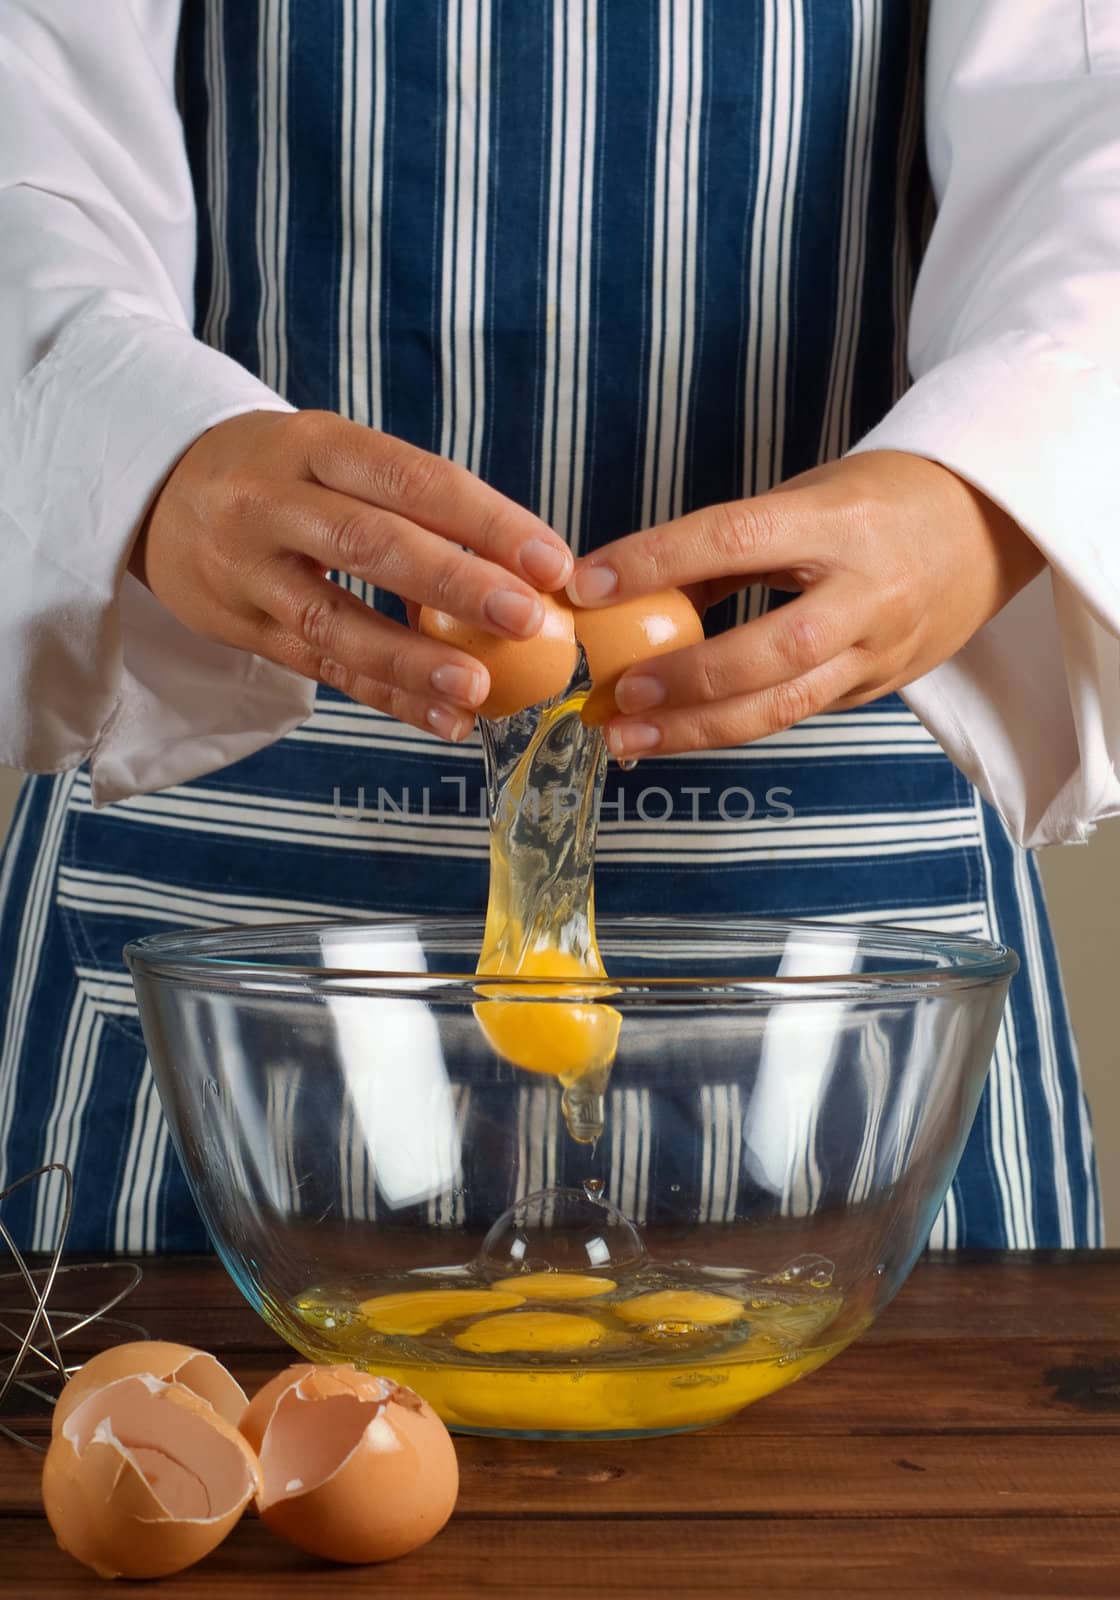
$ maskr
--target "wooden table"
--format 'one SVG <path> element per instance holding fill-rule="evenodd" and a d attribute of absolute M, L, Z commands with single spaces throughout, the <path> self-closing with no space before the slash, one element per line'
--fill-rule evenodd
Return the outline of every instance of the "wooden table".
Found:
<path fill-rule="evenodd" d="M 828 1368 L 706 1433 L 626 1443 L 554 1444 L 461 1438 L 462 1492 L 457 1514 L 436 1542 L 388 1568 L 328 1568 L 282 1545 L 250 1516 L 208 1560 L 174 1580 L 127 1585 L 128 1597 L 171 1593 L 179 1600 L 220 1600 L 239 1595 L 333 1597 L 357 1592 L 461 1600 L 490 1594 L 518 1600 L 645 1600 L 649 1597 L 759 1596 L 1036 1597 L 1120 1597 L 1120 1252 L 928 1257 L 878 1324 Z M 122 1311 L 154 1336 L 202 1345 L 220 1355 L 249 1390 L 286 1362 L 286 1350 L 250 1312 L 212 1258 L 146 1260 L 144 1280 Z M 100 1582 L 59 1551 L 38 1506 L 39 1456 L 0 1437 L 0 1600 L 54 1600 L 94 1592 Z M 20 1425 L 46 1432 L 43 1414 Z"/>

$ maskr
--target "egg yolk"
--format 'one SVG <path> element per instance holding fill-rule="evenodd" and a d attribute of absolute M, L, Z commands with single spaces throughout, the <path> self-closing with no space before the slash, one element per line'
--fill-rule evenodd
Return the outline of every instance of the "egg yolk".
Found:
<path fill-rule="evenodd" d="M 649 1293 L 616 1304 L 612 1308 L 617 1316 L 624 1321 L 635 1325 L 650 1326 L 666 1323 L 685 1324 L 695 1326 L 718 1326 L 735 1321 L 744 1314 L 744 1305 L 731 1297 L 702 1291 L 668 1290 Z"/>
<path fill-rule="evenodd" d="M 388 1335 L 413 1335 L 425 1333 L 453 1319 L 496 1311 L 507 1311 L 523 1303 L 525 1297 L 519 1293 L 478 1290 L 437 1289 L 386 1295 L 362 1301 L 359 1308 L 365 1320 L 375 1331 Z"/>
<path fill-rule="evenodd" d="M 543 1351 L 559 1352 L 586 1348 L 605 1338 L 605 1328 L 593 1318 L 569 1313 L 516 1311 L 479 1321 L 455 1337 L 454 1342 L 459 1348 L 474 1354 Z"/>
<path fill-rule="evenodd" d="M 498 1280 L 493 1287 L 497 1290 L 515 1292 L 534 1300 L 560 1300 L 592 1298 L 610 1293 L 618 1287 L 612 1279 L 594 1277 L 588 1274 L 552 1272 L 536 1272 Z"/>
<path fill-rule="evenodd" d="M 579 988 L 553 983 L 547 986 L 518 985 L 516 994 L 551 997 L 539 1005 L 524 999 L 486 999 L 475 1006 L 475 1016 L 492 1048 L 515 1065 L 530 1072 L 554 1074 L 567 1084 L 610 1066 L 616 1053 L 622 1017 L 615 1008 L 599 1004 L 578 1004 Z M 479 971 L 522 977 L 547 977 L 554 980 L 572 977 L 603 977 L 603 971 L 589 971 L 576 955 L 559 949 L 533 949 L 522 955 L 515 969 L 503 962 L 493 966 L 479 965 Z M 486 996 L 511 993 L 496 985 L 479 988 Z M 573 1002 L 560 1001 L 570 991 Z"/>

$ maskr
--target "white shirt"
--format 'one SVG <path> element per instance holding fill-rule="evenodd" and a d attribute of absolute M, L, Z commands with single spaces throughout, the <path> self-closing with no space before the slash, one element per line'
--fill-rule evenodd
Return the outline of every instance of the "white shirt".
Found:
<path fill-rule="evenodd" d="M 0 0 L 0 532 L 4 555 L 0 639 L 7 675 L 0 697 L 0 762 L 43 772 L 89 762 L 95 804 L 183 782 L 248 755 L 305 720 L 315 685 L 273 664 L 193 635 L 124 571 L 136 530 L 167 472 L 202 430 L 248 409 L 289 409 L 277 393 L 191 335 L 195 219 L 192 187 L 173 90 L 178 0 Z M 1046 555 L 1050 567 L 946 664 L 905 689 L 905 700 L 1026 845 L 1085 839 L 1096 821 L 1120 808 L 1120 0 L 932 0 L 925 123 L 939 215 L 917 285 L 909 340 L 913 388 L 856 449 L 905 449 L 945 464 L 1006 508 Z"/>

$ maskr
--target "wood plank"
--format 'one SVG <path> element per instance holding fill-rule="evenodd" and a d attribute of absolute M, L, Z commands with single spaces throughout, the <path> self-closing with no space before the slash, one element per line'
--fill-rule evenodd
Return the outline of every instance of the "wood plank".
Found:
<path fill-rule="evenodd" d="M 579 1520 L 588 1516 L 701 1515 L 907 1518 L 1041 1515 L 1057 1512 L 1120 1518 L 1120 1438 L 976 1438 L 968 1441 L 902 1435 L 891 1439 L 769 1439 L 751 1452 L 740 1438 L 716 1430 L 708 1434 L 632 1442 L 624 1446 L 578 1445 L 543 1456 L 539 1445 L 503 1440 L 462 1440 L 459 1447 L 463 1470 L 462 1511 L 498 1517 L 552 1514 Z"/>
<path fill-rule="evenodd" d="M 1018 1432 L 1120 1432 L 1120 1344 L 1114 1341 L 1070 1343 L 1063 1340 L 997 1341 L 974 1339 L 955 1342 L 859 1341 L 826 1367 L 740 1413 L 724 1429 L 744 1436 L 846 1434 Z"/>
<path fill-rule="evenodd" d="M 1120 1342 L 1120 1251 L 962 1253 L 960 1260 L 947 1252 L 921 1260 L 893 1302 L 863 1337 L 870 1341 L 882 1338 L 920 1341 L 982 1337 L 1017 1339 L 1111 1337 Z"/>
<path fill-rule="evenodd" d="M 752 1440 L 791 1436 L 1008 1433 L 1120 1433 L 1120 1348 L 1110 1342 L 1080 1343 L 1040 1340 L 1018 1343 L 971 1340 L 956 1344 L 858 1343 L 824 1369 L 743 1411 L 719 1431 Z M 228 1367 L 250 1396 L 294 1355 L 278 1341 L 270 1349 L 246 1353 L 222 1351 Z M 34 1438 L 49 1434 L 49 1407 L 10 1397 L 2 1420 Z"/>
<path fill-rule="evenodd" d="M 860 1342 L 904 1339 L 924 1343 L 932 1340 L 1061 1338 L 1069 1340 L 1114 1337 L 1120 1346 L 1120 1250 L 1072 1252 L 999 1252 L 932 1255 L 921 1260 L 896 1298 Z M 209 1256 L 136 1257 L 145 1275 L 117 1315 L 142 1323 L 153 1338 L 182 1338 L 182 1314 L 190 1315 L 194 1341 L 213 1349 L 252 1348 L 275 1337 L 249 1307 L 215 1257 Z M 86 1285 L 73 1276 L 58 1285 L 58 1305 L 89 1305 L 97 1287 L 92 1275 Z"/>
<path fill-rule="evenodd" d="M 933 1342 L 979 1341 L 1016 1342 L 1031 1339 L 1063 1339 L 1070 1342 L 1112 1339 L 1120 1356 L 1120 1252 L 1087 1251 L 1043 1269 L 1003 1256 L 964 1269 L 939 1261 L 923 1262 L 875 1324 L 858 1340 L 858 1348 L 905 1341 L 924 1347 Z M 283 1351 L 283 1343 L 243 1300 L 231 1280 L 213 1258 L 170 1258 L 146 1263 L 146 1275 L 116 1315 L 139 1324 L 153 1339 L 184 1339 L 184 1328 L 190 1328 L 189 1341 L 217 1352 L 248 1352 L 268 1346 Z M 123 1336 L 115 1329 L 110 1337 L 93 1330 L 78 1335 L 67 1347 L 82 1356 Z M 58 1306 L 79 1310 L 91 1301 L 90 1285 L 81 1295 L 70 1280 L 58 1285 Z"/>
<path fill-rule="evenodd" d="M 177 1600 L 219 1600 L 264 1593 L 272 1600 L 353 1594 L 427 1595 L 443 1600 L 476 1600 L 485 1593 L 538 1600 L 643 1600 L 662 1595 L 677 1600 L 695 1600 L 715 1594 L 812 1597 L 887 1596 L 921 1600 L 1116 1600 L 1120 1525 L 1115 1519 L 1018 1518 L 873 1522 L 858 1518 L 810 1521 L 720 1520 L 684 1524 L 655 1519 L 567 1522 L 526 1518 L 498 1524 L 458 1516 L 432 1544 L 382 1569 L 329 1567 L 282 1545 L 257 1521 L 243 1521 L 225 1543 L 202 1563 L 168 1583 L 129 1583 L 129 1600 L 153 1600 L 173 1592 Z M 97 1581 L 56 1548 L 42 1522 L 14 1518 L 2 1527 L 1 1600 L 26 1600 L 29 1595 L 75 1600 L 91 1595 Z"/>
<path fill-rule="evenodd" d="M 709 1433 L 624 1442 L 552 1445 L 531 1441 L 461 1438 L 457 1443 L 462 1472 L 460 1514 L 515 1518 L 522 1515 L 560 1515 L 573 1520 L 601 1516 L 701 1515 L 910 1518 L 1053 1514 L 1120 1516 L 1120 1436 L 980 1436 L 968 1439 L 902 1435 L 890 1438 L 770 1438 L 749 1449 L 742 1438 L 717 1429 Z M 28 1514 L 39 1510 L 39 1461 L 28 1451 L 4 1440 L 0 1455 L 0 1514 Z"/>
<path fill-rule="evenodd" d="M 992 1253 L 959 1261 L 949 1254 L 920 1262 L 901 1292 L 880 1318 L 830 1370 L 832 1374 L 878 1350 L 906 1342 L 910 1360 L 928 1358 L 931 1349 L 986 1342 L 993 1351 L 1038 1339 L 1055 1339 L 1073 1347 L 1111 1340 L 1120 1366 L 1120 1251 L 1073 1251 L 1069 1253 Z M 143 1259 L 144 1278 L 117 1315 L 137 1323 L 152 1338 L 192 1342 L 237 1365 L 237 1357 L 255 1358 L 262 1348 L 275 1352 L 274 1366 L 283 1366 L 287 1348 L 243 1300 L 227 1274 L 212 1256 Z M 84 1309 L 96 1301 L 96 1280 L 79 1275 L 58 1284 L 58 1306 Z M 112 1328 L 81 1334 L 66 1346 L 73 1361 L 131 1334 Z M 1057 1372 L 1053 1387 L 1072 1386 L 1091 1391 L 1094 1380 Z M 1098 1391 L 1107 1390 L 1109 1362 L 1095 1349 L 1090 1365 L 1099 1367 Z M 750 1416 L 777 1415 L 778 1396 Z M 1075 1356 L 1050 1363 L 1055 1367 L 1084 1365 Z M 883 1351 L 882 1371 L 889 1374 L 895 1358 Z M 813 1378 L 813 1395 L 829 1376 Z M 1098 1405 L 1098 1421 L 1108 1408 Z"/>

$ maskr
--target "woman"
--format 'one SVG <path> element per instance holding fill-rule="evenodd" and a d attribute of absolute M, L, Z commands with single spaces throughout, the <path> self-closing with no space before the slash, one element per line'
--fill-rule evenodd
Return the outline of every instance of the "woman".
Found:
<path fill-rule="evenodd" d="M 1022 846 L 1080 838 L 1117 805 L 1119 582 L 1101 524 L 1116 499 L 1120 348 L 1106 308 L 1115 291 L 1118 31 L 1102 7 L 1047 0 L 1027 26 L 1014 0 L 923 9 L 871 0 L 662 0 L 657 4 L 418 0 L 185 0 L 137 0 L 73 14 L 59 35 L 46 0 L 0 2 L 4 262 L 5 637 L 13 670 L 1 715 L 2 759 L 30 770 L 4 861 L 1 931 L 8 980 L 0 1077 L 0 1149 L 8 1178 L 50 1158 L 75 1169 L 75 1249 L 196 1249 L 206 1242 L 164 1131 L 119 950 L 127 937 L 168 926 L 391 911 L 479 910 L 487 862 L 472 714 L 487 688 L 471 660 L 405 631 L 403 603 L 430 601 L 513 637 L 536 632 L 540 593 L 567 585 L 584 604 L 682 583 L 706 606 L 706 644 L 623 680 L 609 747 L 642 763 L 611 778 L 596 879 L 602 909 L 734 911 L 883 920 L 1001 937 L 1024 956 L 979 1117 L 932 1240 L 936 1245 L 1068 1245 L 1100 1242 L 1091 1137 L 1037 873 Z M 59 1210 L 46 1188 L 14 1197 L 5 1219 L 23 1244 L 49 1243 Z M 669 816 L 644 821 L 637 796 L 656 784 L 673 798 Z M 930 190 L 920 129 L 923 97 L 938 218 L 926 243 Z"/>

